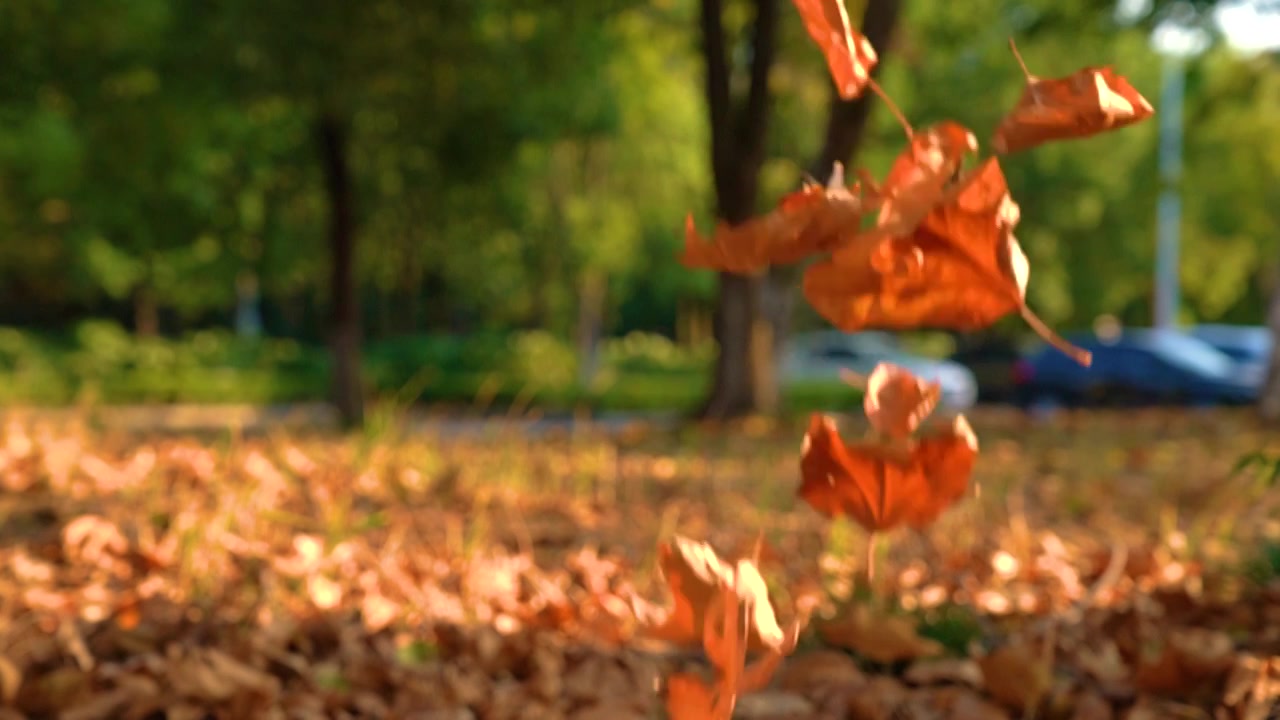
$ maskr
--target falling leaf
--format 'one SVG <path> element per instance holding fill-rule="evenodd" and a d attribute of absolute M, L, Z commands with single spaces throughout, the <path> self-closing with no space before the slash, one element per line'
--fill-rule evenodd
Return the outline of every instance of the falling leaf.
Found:
<path fill-rule="evenodd" d="M 956 184 L 948 201 L 932 210 L 911 235 L 870 244 L 864 239 L 842 247 L 829 259 L 812 264 L 805 272 L 802 291 L 811 305 L 833 325 L 847 332 L 868 329 L 904 330 L 925 327 L 971 330 L 984 328 L 1016 310 L 1041 337 L 1086 366 L 1091 356 L 1060 338 L 1026 306 L 1025 295 L 1030 265 L 1012 233 L 1021 213 L 1011 198 L 997 160 L 991 157 Z"/>
<path fill-rule="evenodd" d="M 934 640 L 922 637 L 918 634 L 915 623 L 908 617 L 883 613 L 868 606 L 859 604 L 853 606 L 842 616 L 818 626 L 819 635 L 829 644 L 851 650 L 870 660 L 881 663 L 887 663 L 939 655 L 943 650 L 943 646 Z"/>
<path fill-rule="evenodd" d="M 965 418 L 959 415 L 941 433 L 920 439 L 906 459 L 879 441 L 846 445 L 829 417 L 813 414 L 805 438 L 801 461 L 802 483 L 797 493 L 815 510 L 830 517 L 848 515 L 870 532 L 888 530 L 902 523 L 919 529 L 927 525 L 965 493 L 977 454 L 977 440 Z"/>
<path fill-rule="evenodd" d="M 812 255 L 829 251 L 842 241 L 857 235 L 868 201 L 863 198 L 860 184 L 844 187 L 842 170 L 837 163 L 828 187 L 809 182 L 800 190 L 785 197 L 773 212 L 735 226 L 719 221 L 711 240 L 704 239 L 698 234 L 692 216 L 686 217 L 685 244 L 680 260 L 686 267 L 711 269 L 739 274 L 750 274 L 762 271 L 772 265 L 796 263 Z"/>
<path fill-rule="evenodd" d="M 714 688 L 701 678 L 690 673 L 674 673 L 666 678 L 666 710 L 671 720 L 707 720 L 718 717 L 723 711 Z"/>
<path fill-rule="evenodd" d="M 965 158 L 978 149 L 976 137 L 971 131 L 955 122 L 944 121 L 911 136 L 906 149 L 896 158 L 881 188 L 872 188 L 884 198 L 880 208 L 876 229 L 872 234 L 876 239 L 910 234 L 921 220 L 937 205 L 946 199 L 946 190 L 956 182 Z"/>
<path fill-rule="evenodd" d="M 888 363 L 878 363 L 867 379 L 867 385 L 864 397 L 864 411 L 873 428 L 884 435 L 897 438 L 909 436 L 935 408 L 941 396 L 941 385 L 937 382 L 923 381 L 904 368 Z"/>
<path fill-rule="evenodd" d="M 735 567 L 723 562 L 709 545 L 678 536 L 670 543 L 663 543 L 658 547 L 659 564 L 672 596 L 672 607 L 658 625 L 648 629 L 648 635 L 678 644 L 693 645 L 703 643 L 705 621 L 708 612 L 720 591 L 721 584 L 727 582 L 741 598 L 751 614 L 745 631 L 748 639 L 747 646 L 751 651 L 779 647 L 784 639 L 784 633 L 777 621 L 764 580 L 753 563 L 743 559 Z"/>
<path fill-rule="evenodd" d="M 995 131 L 992 143 L 997 152 L 1004 154 L 1028 149 L 1050 141 L 1086 137 L 1121 128 L 1143 121 L 1155 114 L 1152 105 L 1122 76 L 1109 67 L 1085 67 L 1065 77 L 1050 79 L 1042 79 L 1031 74 L 1012 40 L 1009 45 L 1027 81 L 1018 103 L 1002 120 Z"/>
<path fill-rule="evenodd" d="M 871 71 L 878 61 L 876 50 L 864 36 L 852 29 L 848 13 L 843 0 L 793 0 L 811 38 L 818 45 L 827 61 L 828 68 L 841 98 L 847 100 L 858 98 L 869 83 Z"/>

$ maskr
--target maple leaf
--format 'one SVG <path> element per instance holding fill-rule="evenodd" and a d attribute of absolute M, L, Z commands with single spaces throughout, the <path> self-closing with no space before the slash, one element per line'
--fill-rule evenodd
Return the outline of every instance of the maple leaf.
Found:
<path fill-rule="evenodd" d="M 878 61 L 877 53 L 866 37 L 853 30 L 843 0 L 794 0 L 795 5 L 810 36 L 822 51 L 840 97 L 845 100 L 856 99 L 870 83 L 870 72 Z"/>
<path fill-rule="evenodd" d="M 647 628 L 647 635 L 682 645 L 693 645 L 705 641 L 704 628 L 708 611 L 717 600 L 722 584 L 729 583 L 751 615 L 746 629 L 747 647 L 752 650 L 781 647 L 785 634 L 779 625 L 768 595 L 767 587 L 755 564 L 748 560 L 741 560 L 734 566 L 722 561 L 709 545 L 678 536 L 670 543 L 661 543 L 658 548 L 658 562 L 672 596 L 672 608 L 663 619 Z"/>
<path fill-rule="evenodd" d="M 818 512 L 829 517 L 849 516 L 870 532 L 889 530 L 903 523 L 915 528 L 922 528 L 932 522 L 966 491 L 978 450 L 977 440 L 965 417 L 956 416 L 949 427 L 937 434 L 921 439 L 905 456 L 896 446 L 878 442 L 868 442 L 846 445 L 831 418 L 814 413 L 804 440 L 800 464 L 802 481 L 797 494 Z"/>
<path fill-rule="evenodd" d="M 941 393 L 941 383 L 925 381 L 915 376 L 905 369 L 889 363 L 878 363 L 868 377 L 864 399 L 864 411 L 871 425 L 876 431 L 893 438 L 908 437 L 933 410 L 939 401 Z"/>
<path fill-rule="evenodd" d="M 756 273 L 772 265 L 798 262 L 812 255 L 831 250 L 846 238 L 852 238 L 859 232 L 861 219 L 867 208 L 859 183 L 844 187 L 842 167 L 837 162 L 830 182 L 825 187 L 816 183 L 806 183 L 803 188 L 784 197 L 773 212 L 735 226 L 719 221 L 710 240 L 700 237 L 691 215 L 686 218 L 685 245 L 679 261 L 687 267 L 711 269 L 738 274 Z"/>
<path fill-rule="evenodd" d="M 1040 78 L 1030 73 L 1012 38 L 1010 47 L 1025 77 L 1026 85 L 1015 107 L 1002 119 L 993 136 L 992 145 L 998 153 L 1005 154 L 1028 149 L 1050 141 L 1086 137 L 1125 127 L 1150 118 L 1154 113 L 1153 107 L 1126 79 L 1107 66 L 1083 68 L 1067 76 L 1050 79 Z"/>
<path fill-rule="evenodd" d="M 944 121 L 912 136 L 906 149 L 898 155 L 881 188 L 876 188 L 884 197 L 872 236 L 879 238 L 908 234 L 939 203 L 946 199 L 945 191 L 956 179 L 966 156 L 977 151 L 978 146 L 976 137 L 970 130 L 952 121 Z"/>
<path fill-rule="evenodd" d="M 1024 301 L 1030 266 L 1012 231 L 1020 218 L 1019 208 L 1009 195 L 1007 183 L 996 159 L 990 157 L 947 191 L 947 202 L 932 209 L 912 234 L 882 240 L 864 236 L 839 248 L 827 259 L 807 267 L 801 287 L 808 302 L 833 325 L 847 332 L 865 329 L 901 330 L 928 327 L 968 330 L 985 328 L 1015 309 L 1042 338 L 1086 366 L 1092 355 L 1064 341 L 1030 310 Z"/>

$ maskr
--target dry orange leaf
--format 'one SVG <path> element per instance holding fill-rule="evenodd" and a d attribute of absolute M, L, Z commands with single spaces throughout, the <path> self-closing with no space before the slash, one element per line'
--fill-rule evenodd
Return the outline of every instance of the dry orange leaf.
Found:
<path fill-rule="evenodd" d="M 867 38 L 852 29 L 849 17 L 843 0 L 793 0 L 811 38 L 818 45 L 827 61 L 828 67 L 840 97 L 845 100 L 857 98 L 870 82 L 870 72 L 878 60 L 877 53 Z"/>
<path fill-rule="evenodd" d="M 717 600 L 722 584 L 728 584 L 742 601 L 750 614 L 746 631 L 748 650 L 775 649 L 784 643 L 784 633 L 777 621 L 764 580 L 755 564 L 747 560 L 740 560 L 735 567 L 721 560 L 709 545 L 678 536 L 670 543 L 661 543 L 658 548 L 659 564 L 672 596 L 672 608 L 658 624 L 647 629 L 647 635 L 681 645 L 696 645 L 704 642 L 704 629 L 709 610 Z"/>
<path fill-rule="evenodd" d="M 876 431 L 889 437 L 900 438 L 906 437 L 913 433 L 935 408 L 941 396 L 941 383 L 924 381 L 903 368 L 889 363 L 878 363 L 868 377 L 864 399 L 864 411 L 869 422 Z"/>
<path fill-rule="evenodd" d="M 1029 265 L 1013 233 L 1020 216 L 997 160 L 991 157 L 956 183 L 946 202 L 930 211 L 913 234 L 882 241 L 861 239 L 838 249 L 830 259 L 813 264 L 804 272 L 803 293 L 812 306 L 832 324 L 847 332 L 871 328 L 897 330 L 925 327 L 971 330 L 986 327 L 1015 309 L 1041 337 L 1086 366 L 1092 357 L 1059 337 L 1024 304 Z"/>
<path fill-rule="evenodd" d="M 896 159 L 879 191 L 884 197 L 872 236 L 879 239 L 911 233 L 919 222 L 937 205 L 945 199 L 945 191 L 957 178 L 966 156 L 977 151 L 978 146 L 976 138 L 970 130 L 952 121 L 944 121 L 912 136 L 907 147 Z"/>
<path fill-rule="evenodd" d="M 887 530 L 903 523 L 919 529 L 932 522 L 965 492 L 977 456 L 978 442 L 966 419 L 958 415 L 942 433 L 921 439 L 905 458 L 884 443 L 870 442 L 846 445 L 829 417 L 814 413 L 804 440 L 801 461 L 802 482 L 797 494 L 817 511 L 829 517 L 849 516 L 870 532 Z"/>
<path fill-rule="evenodd" d="M 852 650 L 862 656 L 876 662 L 887 663 L 939 655 L 943 650 L 942 645 L 934 640 L 921 637 L 911 619 L 902 616 L 885 614 L 865 605 L 855 605 L 841 617 L 818 626 L 818 631 L 823 640 L 832 645 Z"/>
<path fill-rule="evenodd" d="M 998 153 L 1012 153 L 1031 148 L 1050 141 L 1086 137 L 1125 127 L 1147 119 L 1155 113 L 1151 104 L 1122 76 L 1109 67 L 1085 67 L 1068 76 L 1051 79 L 1042 79 L 1031 74 L 1012 40 L 1010 46 L 1026 79 L 1026 85 L 1016 106 L 1004 117 L 994 133 L 992 144 Z"/>
<path fill-rule="evenodd" d="M 812 255 L 831 250 L 843 240 L 857 235 L 866 205 L 858 182 L 845 188 L 842 167 L 837 163 L 827 187 L 814 183 L 806 183 L 802 189 L 784 197 L 777 208 L 768 214 L 735 226 L 719 221 L 712 237 L 705 240 L 698 232 L 691 216 L 686 218 L 685 245 L 679 261 L 687 267 L 709 269 L 740 274 L 756 273 L 772 265 L 796 263 Z"/>
<path fill-rule="evenodd" d="M 987 692 L 997 701 L 1018 711 L 1036 707 L 1051 688 L 1052 678 L 1051 670 L 1044 658 L 1025 642 L 1015 641 L 1000 647 L 978 659 Z"/>

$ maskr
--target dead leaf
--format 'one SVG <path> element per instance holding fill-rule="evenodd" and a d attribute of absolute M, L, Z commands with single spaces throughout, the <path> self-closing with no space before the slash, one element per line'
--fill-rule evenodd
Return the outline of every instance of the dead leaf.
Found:
<path fill-rule="evenodd" d="M 23 685 L 23 674 L 21 668 L 5 655 L 0 655 L 0 704 L 8 705 L 13 703 Z"/>
<path fill-rule="evenodd" d="M 829 644 L 851 650 L 875 662 L 886 663 L 939 655 L 944 648 L 939 643 L 931 639 L 923 638 L 916 632 L 916 624 L 906 616 L 885 614 L 866 605 L 853 605 L 842 617 L 818 625 L 819 635 Z"/>
<path fill-rule="evenodd" d="M 846 653 L 827 650 L 817 650 L 792 657 L 787 660 L 778 674 L 778 686 L 785 690 L 809 697 L 819 694 L 820 689 L 830 686 L 844 686 L 853 687 L 866 683 L 866 678 L 854 660 Z"/>
<path fill-rule="evenodd" d="M 881 443 L 869 442 L 846 445 L 829 417 L 814 413 L 804 441 L 801 460 L 801 483 L 797 494 L 817 511 L 829 517 L 840 515 L 851 517 L 869 532 L 888 530 L 902 523 L 920 529 L 932 522 L 965 492 L 978 451 L 977 440 L 964 416 L 959 416 L 937 434 L 921 439 L 905 460 Z"/>
<path fill-rule="evenodd" d="M 1229 636 L 1222 632 L 1201 628 L 1173 628 L 1162 632 L 1154 653 L 1145 652 L 1140 655 L 1133 678 L 1135 686 L 1140 690 L 1151 692 L 1178 693 L 1193 689 L 1196 685 L 1226 675 L 1236 662 L 1234 644 Z"/>
<path fill-rule="evenodd" d="M 996 159 L 991 157 L 956 183 L 943 203 L 932 208 L 910 235 L 896 235 L 883 240 L 862 236 L 834 252 L 830 258 L 807 267 L 801 287 L 807 300 L 824 318 L 846 333 L 864 329 L 902 330 L 919 328 L 982 329 L 1015 310 L 1041 337 L 1086 366 L 1091 356 L 1060 338 L 1026 306 L 1025 295 L 1030 266 L 1013 233 L 1020 216 L 1019 208 L 1009 195 L 1007 183 Z"/>
<path fill-rule="evenodd" d="M 967 658 L 934 658 L 918 660 L 908 667 L 903 676 L 905 680 L 915 685 L 930 685 L 951 683 L 965 685 L 976 688 L 982 686 L 983 682 L 982 670 L 974 660 Z"/>
<path fill-rule="evenodd" d="M 941 396 L 941 383 L 922 380 L 903 368 L 889 363 L 878 363 L 868 377 L 864 401 L 864 411 L 868 420 L 876 431 L 888 436 L 897 438 L 910 436 L 935 408 Z"/>
<path fill-rule="evenodd" d="M 977 659 L 983 674 L 983 679 L 986 690 L 995 700 L 1017 711 L 1023 711 L 1036 707 L 1052 686 L 1052 673 L 1039 653 L 1024 641 L 1014 640 Z"/>
<path fill-rule="evenodd" d="M 700 645 L 704 639 L 703 629 L 708 610 L 719 594 L 721 583 L 729 582 L 751 614 L 745 631 L 748 651 L 780 647 L 785 635 L 778 623 L 763 580 L 754 564 L 748 561 L 740 561 L 736 568 L 722 561 L 709 545 L 678 536 L 670 543 L 662 543 L 658 550 L 659 564 L 672 596 L 672 606 L 658 625 L 649 627 L 647 635 L 682 645 Z"/>
<path fill-rule="evenodd" d="M 876 51 L 865 37 L 852 29 L 849 17 L 843 0 L 793 0 L 811 38 L 822 51 L 840 97 L 846 101 L 859 97 L 870 80 L 870 73 L 878 60 Z"/>
<path fill-rule="evenodd" d="M 1067 76 L 1053 79 L 1042 79 L 1031 74 L 1011 38 L 1010 47 L 1026 79 L 1026 85 L 1017 104 L 1002 120 L 995 132 L 992 143 L 997 152 L 1003 154 L 1029 149 L 1050 141 L 1086 137 L 1128 126 L 1147 119 L 1155 113 L 1151 104 L 1122 76 L 1109 67 L 1085 67 Z"/>
<path fill-rule="evenodd" d="M 700 237 L 691 215 L 686 218 L 685 243 L 680 260 L 685 267 L 711 269 L 739 274 L 757 273 L 773 265 L 794 263 L 835 248 L 840 243 L 859 234 L 861 219 L 868 206 L 858 183 L 844 187 L 842 166 L 836 163 L 828 187 L 808 182 L 802 189 L 783 198 L 778 207 L 768 214 L 734 226 L 719 221 L 710 240 Z"/>
<path fill-rule="evenodd" d="M 960 171 L 966 157 L 978 150 L 977 139 L 970 130 L 952 121 L 944 121 L 915 134 L 910 139 L 907 147 L 895 160 L 882 186 L 873 190 L 883 197 L 875 229 L 866 235 L 877 240 L 911 234 L 923 219 L 940 203 L 947 199 L 947 191 L 959 178 Z"/>

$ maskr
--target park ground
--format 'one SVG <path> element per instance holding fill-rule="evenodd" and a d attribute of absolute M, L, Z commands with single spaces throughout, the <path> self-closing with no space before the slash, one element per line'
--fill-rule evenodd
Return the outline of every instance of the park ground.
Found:
<path fill-rule="evenodd" d="M 896 530 L 879 539 L 874 592 L 860 585 L 868 536 L 850 522 L 825 520 L 795 498 L 803 421 L 677 426 L 640 422 L 552 429 L 534 435 L 495 420 L 478 432 L 450 433 L 389 414 L 362 434 L 342 437 L 297 425 L 236 431 L 160 433 L 63 416 L 7 414 L 0 442 L 0 718 L 382 717 L 387 718 L 663 718 L 664 677 L 675 670 L 706 672 L 700 653 L 646 640 L 634 608 L 670 603 L 655 549 L 677 535 L 709 544 L 727 559 L 748 556 L 763 536 L 761 562 L 780 620 L 794 616 L 793 598 L 817 590 L 822 603 L 768 689 L 739 699 L 738 716 L 758 718 L 1264 718 L 1280 692 L 1280 502 L 1261 463 L 1233 473 L 1241 457 L 1280 450 L 1280 442 L 1241 411 L 1075 412 L 1038 420 L 1012 410 L 980 408 L 970 415 L 982 448 L 969 493 L 925 531 Z M 846 437 L 861 432 L 857 418 L 841 419 Z"/>

